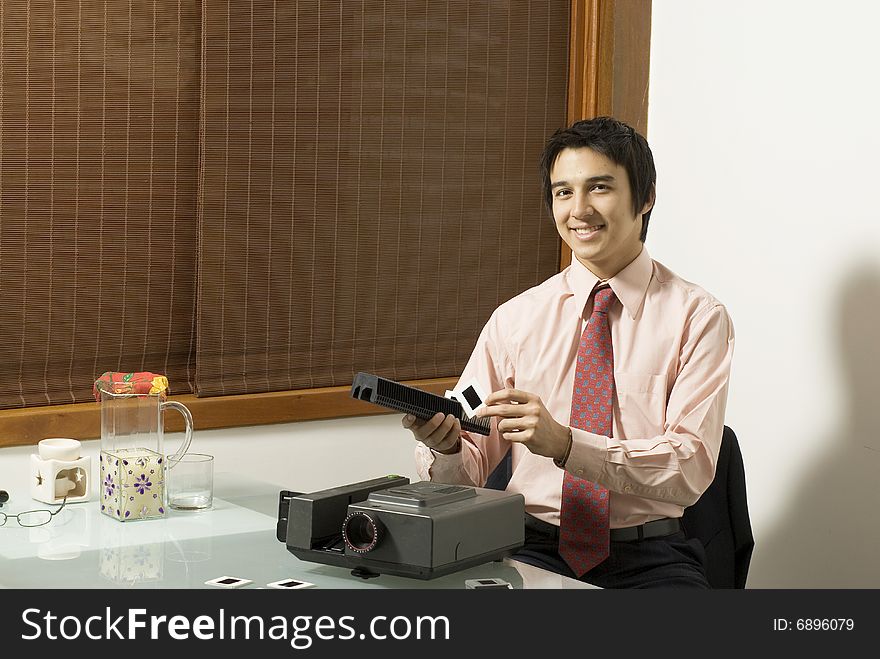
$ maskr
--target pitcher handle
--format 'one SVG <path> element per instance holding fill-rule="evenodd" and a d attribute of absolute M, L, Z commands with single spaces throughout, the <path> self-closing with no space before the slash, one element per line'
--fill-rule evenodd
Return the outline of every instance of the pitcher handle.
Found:
<path fill-rule="evenodd" d="M 170 455 L 167 460 L 167 468 L 173 468 L 188 451 L 192 440 L 193 428 L 193 421 L 191 413 L 185 405 L 176 401 L 166 401 L 161 403 L 161 407 L 163 411 L 168 408 L 176 409 L 183 417 L 185 424 L 185 435 L 182 444 L 175 453 Z"/>

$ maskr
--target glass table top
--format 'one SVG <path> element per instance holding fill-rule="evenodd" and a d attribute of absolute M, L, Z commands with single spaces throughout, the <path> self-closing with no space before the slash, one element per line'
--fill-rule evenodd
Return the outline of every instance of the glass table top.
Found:
<path fill-rule="evenodd" d="M 200 512 L 170 511 L 165 519 L 120 522 L 100 513 L 95 496 L 89 501 L 67 505 L 48 525 L 24 529 L 11 520 L 0 529 L 0 588 L 210 588 L 204 582 L 227 575 L 251 580 L 244 588 L 265 588 L 269 583 L 289 578 L 309 582 L 320 588 L 464 588 L 466 579 L 502 578 L 517 588 L 589 588 L 593 586 L 511 560 L 495 561 L 429 580 L 386 575 L 365 579 L 352 575 L 350 569 L 299 560 L 276 537 L 279 487 L 219 472 L 215 477 L 214 508 Z M 44 506 L 28 498 L 10 502 L 3 510 L 9 514 Z"/>

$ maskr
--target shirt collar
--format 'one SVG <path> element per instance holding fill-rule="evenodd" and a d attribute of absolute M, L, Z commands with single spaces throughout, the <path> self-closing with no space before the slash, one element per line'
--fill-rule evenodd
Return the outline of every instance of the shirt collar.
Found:
<path fill-rule="evenodd" d="M 642 306 L 653 271 L 653 263 L 644 245 L 639 255 L 627 266 L 607 282 L 623 305 L 630 317 L 634 319 Z M 573 256 L 569 272 L 569 279 L 578 309 L 583 311 L 590 295 L 600 279 Z"/>

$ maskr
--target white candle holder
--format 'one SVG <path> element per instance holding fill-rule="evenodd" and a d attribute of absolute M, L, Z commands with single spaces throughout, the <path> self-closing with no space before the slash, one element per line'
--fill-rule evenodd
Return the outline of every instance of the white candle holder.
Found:
<path fill-rule="evenodd" d="M 66 497 L 68 503 L 88 500 L 90 493 L 91 460 L 89 456 L 80 457 L 81 442 L 67 438 L 48 438 L 39 442 L 38 447 L 39 455 L 31 454 L 31 496 L 35 500 L 51 504 L 61 503 Z"/>

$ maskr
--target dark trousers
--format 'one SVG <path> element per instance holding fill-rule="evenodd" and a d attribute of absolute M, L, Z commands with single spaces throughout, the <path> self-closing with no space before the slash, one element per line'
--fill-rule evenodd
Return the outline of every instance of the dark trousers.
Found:
<path fill-rule="evenodd" d="M 686 538 L 682 531 L 671 535 L 634 541 L 610 543 L 610 554 L 607 559 L 584 575 L 580 580 L 604 588 L 653 588 L 664 587 L 710 589 L 706 578 L 705 551 L 699 540 Z M 513 559 L 571 578 L 577 578 L 558 553 L 559 530 L 557 526 L 542 521 L 530 515 L 526 515 L 524 546 L 513 555 Z"/>

